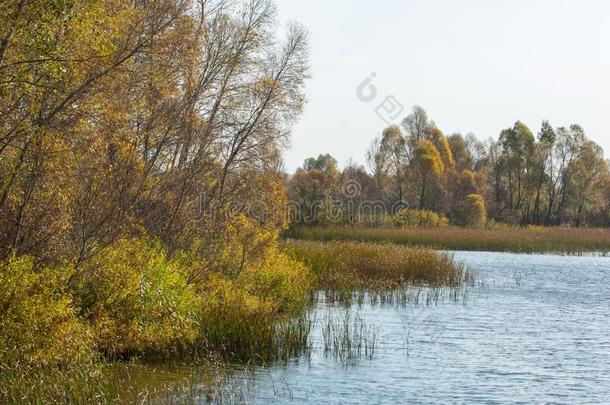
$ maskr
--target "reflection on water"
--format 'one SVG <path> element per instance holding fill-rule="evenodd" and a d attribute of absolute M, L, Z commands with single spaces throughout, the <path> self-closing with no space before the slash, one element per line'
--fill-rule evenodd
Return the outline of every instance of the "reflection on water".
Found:
<path fill-rule="evenodd" d="M 217 397 L 217 402 L 276 403 L 316 403 L 493 402 L 605 402 L 610 396 L 610 259 L 601 257 L 572 257 L 519 255 L 496 253 L 456 252 L 455 258 L 478 270 L 478 277 L 484 281 L 469 289 L 467 300 L 441 299 L 436 303 L 405 301 L 384 305 L 366 298 L 348 307 L 339 304 L 319 303 L 311 315 L 315 326 L 311 334 L 312 350 L 307 356 L 267 367 L 253 366 L 235 366 L 229 370 L 210 367 L 127 367 L 122 373 L 129 372 L 123 398 L 134 400 L 133 395 L 147 389 L 159 403 L 204 402 Z"/>

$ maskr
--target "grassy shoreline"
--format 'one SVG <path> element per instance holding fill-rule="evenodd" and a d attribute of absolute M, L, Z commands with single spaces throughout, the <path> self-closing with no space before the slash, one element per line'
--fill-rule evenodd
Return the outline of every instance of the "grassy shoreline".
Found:
<path fill-rule="evenodd" d="M 309 334 L 313 324 L 307 313 L 315 303 L 319 292 L 335 302 L 351 303 L 352 297 L 370 295 L 379 303 L 398 301 L 432 304 L 440 297 L 439 291 L 447 287 L 457 290 L 473 276 L 450 255 L 419 248 L 373 243 L 285 241 L 268 249 L 259 261 L 250 263 L 239 272 L 230 276 L 217 272 L 210 272 L 196 284 L 188 283 L 185 276 L 191 272 L 193 260 L 183 257 L 170 258 L 159 245 L 136 240 L 127 240 L 107 248 L 92 260 L 75 286 L 66 282 L 72 269 L 68 266 L 37 268 L 31 257 L 14 258 L 0 265 L 0 302 L 5 303 L 0 314 L 0 339 L 4 346 L 0 350 L 0 403 L 116 403 L 120 382 L 108 372 L 125 360 L 198 362 L 211 356 L 223 362 L 276 362 L 301 356 L 311 349 Z M 335 332 L 346 329 L 339 326 L 328 335 L 327 350 L 344 354 L 344 342 L 351 352 L 351 336 L 360 340 L 364 326 L 355 326 L 358 333 L 338 336 Z M 421 290 L 434 290 L 425 297 L 420 297 Z M 370 355 L 370 348 L 364 346 L 364 355 Z"/>
<path fill-rule="evenodd" d="M 374 228 L 339 226 L 330 227 L 303 227 L 293 228 L 286 232 L 286 238 L 299 240 L 327 242 L 332 241 L 353 241 L 383 244 L 388 243 L 439 250 L 505 252 L 534 254 L 541 253 L 578 255 L 588 253 L 597 253 L 606 254 L 610 253 L 610 229 L 570 228 L 523 228 L 475 229 L 450 227 L 446 228 Z"/>

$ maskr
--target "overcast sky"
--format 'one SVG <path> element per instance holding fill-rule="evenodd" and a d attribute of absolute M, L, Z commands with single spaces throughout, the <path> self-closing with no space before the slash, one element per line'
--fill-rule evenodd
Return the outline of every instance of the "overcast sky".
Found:
<path fill-rule="evenodd" d="M 520 119 L 536 133 L 543 119 L 548 119 L 553 126 L 565 126 L 575 122 L 581 124 L 589 137 L 603 146 L 607 157 L 610 148 L 610 1 L 598 0 L 375 0 L 276 0 L 281 21 L 298 20 L 310 30 L 312 77 L 307 86 L 308 104 L 302 117 L 294 129 L 291 148 L 285 155 L 287 171 L 293 172 L 307 157 L 330 152 L 343 166 L 350 157 L 363 164 L 366 149 L 403 105 L 405 110 L 393 121 L 398 122 L 418 103 L 446 134 L 474 132 L 481 139 L 498 136 L 499 132 Z M 375 77 L 364 85 L 359 98 L 357 89 L 374 72 Z M 370 84 L 377 92 L 372 94 Z"/>

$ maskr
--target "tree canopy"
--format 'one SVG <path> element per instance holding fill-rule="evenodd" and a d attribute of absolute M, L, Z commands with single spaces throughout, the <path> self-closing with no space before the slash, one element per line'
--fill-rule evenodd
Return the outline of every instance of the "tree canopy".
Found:
<path fill-rule="evenodd" d="M 431 121 L 423 107 L 416 106 L 402 122 L 402 127 L 390 126 L 372 141 L 366 156 L 369 172 L 365 181 L 361 175 L 363 194 L 371 202 L 383 207 L 386 214 L 394 216 L 396 206 L 431 211 L 447 217 L 456 225 L 482 226 L 487 220 L 522 225 L 537 225 L 610 226 L 608 209 L 610 205 L 608 185 L 610 176 L 602 149 L 585 135 L 583 128 L 578 125 L 555 128 L 547 121 L 543 122 L 536 136 L 521 120 L 502 131 L 497 138 L 482 142 L 472 134 L 463 135 L 458 133 L 447 136 Z M 296 176 L 289 180 L 289 188 L 297 180 Z M 331 182 L 328 187 L 336 189 L 340 186 Z M 336 194 L 320 192 L 320 195 L 333 196 Z M 341 181 L 344 177 L 337 175 L 334 181 Z"/>

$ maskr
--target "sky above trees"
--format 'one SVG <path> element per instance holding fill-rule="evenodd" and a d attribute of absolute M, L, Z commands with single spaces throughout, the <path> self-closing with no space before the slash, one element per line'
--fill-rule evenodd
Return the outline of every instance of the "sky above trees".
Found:
<path fill-rule="evenodd" d="M 367 145 L 388 125 L 376 114 L 376 107 L 390 95 L 405 108 L 393 122 L 399 123 L 415 104 L 422 105 L 445 134 L 474 132 L 480 139 L 497 138 L 502 130 L 520 120 L 536 130 L 545 119 L 560 127 L 579 122 L 590 138 L 602 146 L 608 155 L 610 148 L 610 115 L 607 111 L 610 94 L 610 52 L 606 44 L 610 35 L 610 3 L 602 0 L 568 1 L 545 0 L 529 1 L 500 1 L 468 0 L 464 1 L 384 0 L 373 2 L 361 0 L 313 1 L 276 0 L 281 20 L 300 20 L 311 32 L 312 77 L 307 86 L 309 103 L 293 134 L 291 149 L 285 154 L 287 171 L 292 172 L 309 156 L 330 152 L 342 167 L 350 157 L 364 164 Z M 357 87 L 373 73 L 377 74 L 370 83 L 377 89 L 377 98 L 366 103 L 357 97 Z"/>

